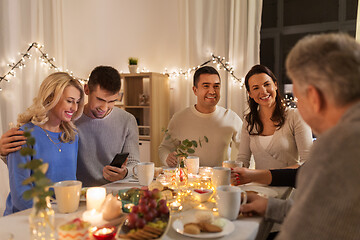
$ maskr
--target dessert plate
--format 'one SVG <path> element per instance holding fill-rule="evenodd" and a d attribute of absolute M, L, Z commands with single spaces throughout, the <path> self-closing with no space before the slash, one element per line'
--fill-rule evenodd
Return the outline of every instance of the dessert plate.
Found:
<path fill-rule="evenodd" d="M 175 231 L 185 236 L 196 238 L 205 238 L 203 239 L 217 238 L 225 236 L 233 232 L 235 228 L 234 224 L 230 221 L 224 218 L 220 218 L 224 221 L 225 224 L 223 228 L 222 232 L 212 233 L 206 233 L 202 232 L 199 234 L 189 234 L 184 232 L 184 225 L 191 222 L 196 222 L 194 214 L 187 214 L 187 215 L 180 217 L 173 222 L 172 226 Z"/>

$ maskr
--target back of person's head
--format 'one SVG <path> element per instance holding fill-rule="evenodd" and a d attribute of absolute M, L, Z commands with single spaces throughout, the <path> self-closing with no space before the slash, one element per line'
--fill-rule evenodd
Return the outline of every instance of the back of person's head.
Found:
<path fill-rule="evenodd" d="M 82 114 L 83 109 L 84 105 L 84 93 L 83 88 L 80 82 L 72 77 L 66 72 L 57 72 L 50 75 L 44 79 L 40 86 L 37 96 L 33 100 L 33 104 L 23 113 L 18 115 L 18 127 L 30 121 L 34 124 L 40 126 L 48 121 L 48 112 L 56 106 L 60 99 L 66 87 L 73 86 L 79 90 L 80 94 L 80 100 L 77 111 L 73 115 L 72 119 L 75 120 L 79 118 Z M 63 123 L 59 126 L 61 130 L 72 131 L 72 129 L 76 129 L 72 122 L 67 123 Z M 63 140 L 66 142 L 74 140 L 76 134 L 67 133 Z"/>
<path fill-rule="evenodd" d="M 105 90 L 113 94 L 115 94 L 120 91 L 121 85 L 121 80 L 119 72 L 114 68 L 109 66 L 98 66 L 91 72 L 88 83 L 89 88 L 90 92 L 94 91 L 98 85 L 99 85 L 101 89 Z"/>
<path fill-rule="evenodd" d="M 329 34 L 323 34 L 306 36 L 297 43 L 287 56 L 286 63 L 287 74 L 295 83 L 299 92 L 304 92 L 308 85 L 312 85 L 321 91 L 328 98 L 332 99 L 333 103 L 341 106 L 360 99 L 360 45 L 351 37 L 343 33 L 331 33 Z"/>
<path fill-rule="evenodd" d="M 214 68 L 210 66 L 203 66 L 195 71 L 193 78 L 193 85 L 194 87 L 198 87 L 199 78 L 201 74 L 216 74 L 219 78 L 219 80 L 221 80 L 218 71 Z"/>

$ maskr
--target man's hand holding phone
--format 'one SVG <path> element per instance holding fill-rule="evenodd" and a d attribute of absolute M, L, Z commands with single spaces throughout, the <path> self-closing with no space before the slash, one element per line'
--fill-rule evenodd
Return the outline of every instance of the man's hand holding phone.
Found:
<path fill-rule="evenodd" d="M 130 153 L 121 153 L 116 155 L 110 165 L 106 165 L 103 169 L 103 176 L 106 180 L 111 181 L 111 182 L 120 180 L 125 178 L 128 170 L 126 166 L 127 164 L 127 158 L 129 154 Z"/>

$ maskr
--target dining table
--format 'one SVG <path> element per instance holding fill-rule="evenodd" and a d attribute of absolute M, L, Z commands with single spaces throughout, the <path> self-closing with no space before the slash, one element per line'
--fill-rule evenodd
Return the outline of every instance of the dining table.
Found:
<path fill-rule="evenodd" d="M 231 222 L 234 224 L 235 230 L 219 239 L 259 240 L 266 239 L 267 236 L 272 228 L 273 224 L 272 222 L 264 220 L 264 218 L 259 216 L 245 217 L 240 215 L 237 219 Z M 27 209 L 4 217 L 0 217 L 0 233 L 11 233 L 13 236 L 13 240 L 23 240 L 30 239 L 29 216 L 32 209 Z M 55 212 L 55 228 L 76 218 L 81 218 L 84 211 L 86 211 L 86 201 L 81 200 L 77 211 L 65 214 L 61 213 L 57 210 L 56 201 L 51 204 Z M 176 231 L 172 226 L 174 221 L 186 215 L 193 214 L 197 209 L 184 209 L 183 211 L 171 212 L 170 223 L 167 233 L 161 237 L 165 240 L 180 239 L 194 239 L 194 238 L 182 235 Z M 137 181 L 131 177 L 104 185 L 102 186 L 106 188 L 107 193 L 116 193 L 120 190 L 135 187 L 141 187 Z M 293 188 L 285 187 L 274 187 L 264 186 L 267 188 L 271 189 L 277 193 L 277 198 L 285 199 L 288 198 Z"/>

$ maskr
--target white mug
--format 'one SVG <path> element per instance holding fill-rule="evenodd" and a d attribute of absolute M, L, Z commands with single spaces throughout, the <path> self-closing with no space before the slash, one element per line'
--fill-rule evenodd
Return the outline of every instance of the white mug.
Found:
<path fill-rule="evenodd" d="M 222 185 L 230 185 L 231 174 L 231 170 L 230 168 L 220 167 L 214 167 L 213 170 L 212 179 L 211 177 L 212 183 L 215 188 Z"/>
<path fill-rule="evenodd" d="M 188 173 L 194 174 L 198 174 L 199 168 L 199 157 L 195 156 L 188 156 L 185 160 L 185 164 L 188 170 Z"/>
<path fill-rule="evenodd" d="M 148 186 L 152 181 L 154 177 L 154 163 L 152 162 L 141 162 L 134 166 L 132 170 L 135 177 L 137 177 L 141 186 Z M 135 167 L 137 170 L 137 175 L 135 172 Z"/>
<path fill-rule="evenodd" d="M 70 180 L 68 181 L 64 181 L 58 182 L 54 184 L 54 188 L 57 206 L 59 212 L 62 213 L 69 213 L 74 212 L 78 209 L 82 185 L 81 181 Z"/>
<path fill-rule="evenodd" d="M 243 166 L 243 162 L 239 161 L 233 161 L 227 160 L 229 161 L 223 161 L 222 167 L 223 165 L 223 167 L 232 168 L 241 167 Z"/>
<path fill-rule="evenodd" d="M 246 192 L 242 190 L 238 187 L 225 185 L 226 186 L 219 186 L 216 188 L 217 196 L 217 204 L 219 216 L 226 218 L 232 221 L 233 220 L 237 219 L 238 215 L 239 215 L 240 207 L 241 205 L 246 203 L 247 201 L 247 196 Z M 241 197 L 242 193 L 244 195 L 243 200 Z"/>

